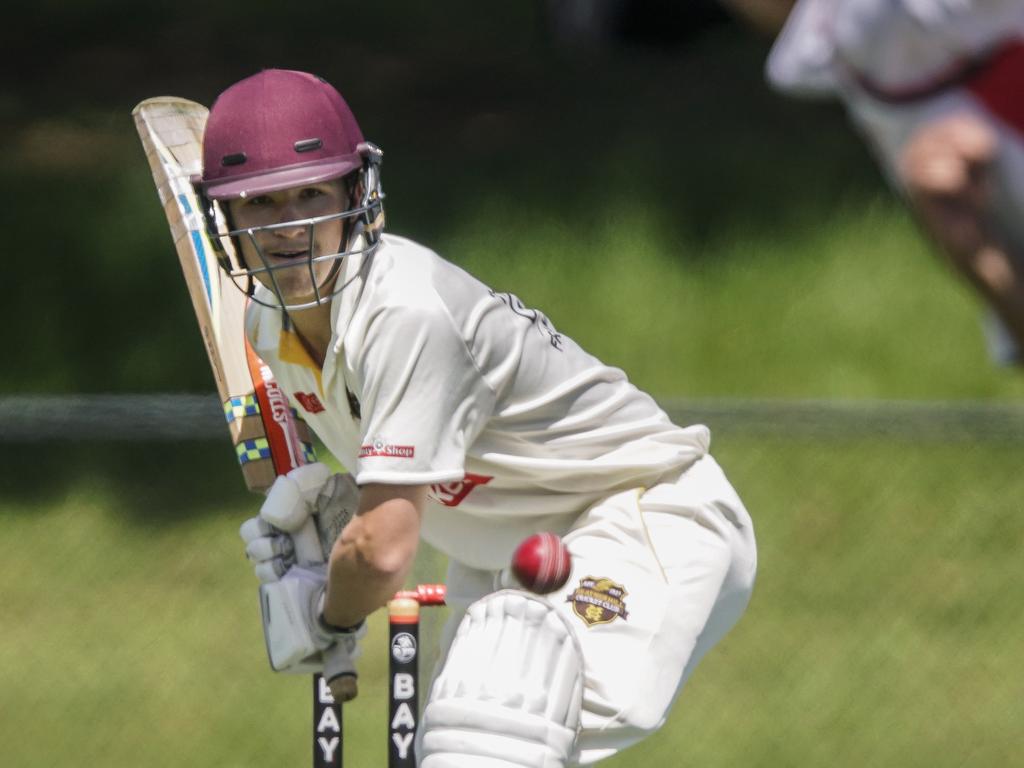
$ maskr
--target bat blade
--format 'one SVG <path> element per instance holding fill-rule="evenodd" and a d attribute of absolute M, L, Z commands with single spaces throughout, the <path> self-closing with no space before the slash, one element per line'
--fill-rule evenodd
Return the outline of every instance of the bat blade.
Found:
<path fill-rule="evenodd" d="M 249 345 L 243 328 L 247 297 L 221 268 L 208 233 L 200 201 L 191 180 L 201 172 L 203 132 L 209 111 L 198 103 L 174 97 L 158 97 L 142 101 L 132 112 L 170 229 L 212 369 L 230 433 L 247 487 L 252 491 L 265 492 L 277 476 L 316 459 L 307 425 L 297 416 L 266 365 Z M 336 704 L 320 675 L 314 675 L 313 763 L 318 768 L 339 768 L 342 764 L 340 705 Z"/>
<path fill-rule="evenodd" d="M 199 103 L 172 97 L 156 97 L 142 102 L 132 112 L 170 229 L 213 372 L 228 426 L 248 489 L 265 492 L 277 475 L 314 460 L 310 431 L 293 410 L 265 364 L 250 347 L 244 333 L 244 315 L 247 298 L 220 267 L 206 227 L 200 200 L 190 180 L 201 172 L 203 131 L 209 111 Z"/>

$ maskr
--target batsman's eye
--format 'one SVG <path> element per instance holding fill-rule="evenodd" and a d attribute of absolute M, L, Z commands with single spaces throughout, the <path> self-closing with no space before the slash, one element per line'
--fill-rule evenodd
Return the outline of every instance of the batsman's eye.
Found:
<path fill-rule="evenodd" d="M 299 195 L 301 199 L 311 199 L 324 196 L 328 193 L 324 190 L 316 187 L 308 187 L 300 190 Z"/>

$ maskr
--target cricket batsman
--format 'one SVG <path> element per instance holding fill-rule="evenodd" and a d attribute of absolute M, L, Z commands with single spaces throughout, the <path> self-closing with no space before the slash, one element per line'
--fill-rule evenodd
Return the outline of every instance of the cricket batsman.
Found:
<path fill-rule="evenodd" d="M 309 425 L 355 480 L 347 485 L 322 464 L 309 464 L 277 479 L 255 520 L 242 527 L 248 554 L 263 585 L 265 634 L 275 669 L 288 672 L 338 645 L 354 652 L 363 620 L 405 585 L 421 537 L 449 557 L 448 600 L 453 609 L 419 732 L 418 759 L 424 768 L 558 767 L 593 763 L 618 752 L 658 729 L 697 663 L 738 620 L 749 601 L 756 568 L 755 539 L 748 512 L 709 451 L 708 428 L 678 426 L 620 370 L 602 364 L 513 294 L 497 292 L 416 242 L 385 232 L 379 149 L 366 141 L 342 96 L 324 80 L 300 71 L 266 70 L 230 86 L 213 104 L 204 136 L 202 177 L 197 180 L 211 230 L 223 249 L 221 265 L 251 298 L 246 320 L 247 337 Z M 517 588 L 507 566 L 519 541 L 540 530 L 560 534 L 572 554 L 572 574 L 563 587 L 543 597 Z M 325 499 L 344 502 L 345 487 L 355 513 L 331 541 L 326 567 L 301 567 L 280 521 L 291 531 Z"/>
<path fill-rule="evenodd" d="M 838 97 L 845 105 L 850 118 L 868 142 L 892 185 L 905 196 L 920 222 L 956 270 L 988 304 L 991 313 L 986 326 L 990 352 L 997 362 L 1024 364 L 1024 170 L 1024 0 L 797 0 L 771 51 L 767 66 L 768 81 L 784 92 L 800 96 Z"/>

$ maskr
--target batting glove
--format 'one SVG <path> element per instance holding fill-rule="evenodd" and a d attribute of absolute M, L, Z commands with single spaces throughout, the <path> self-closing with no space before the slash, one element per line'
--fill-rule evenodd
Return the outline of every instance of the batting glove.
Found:
<path fill-rule="evenodd" d="M 359 640 L 365 633 L 365 622 L 354 628 L 344 629 L 328 625 L 323 619 L 322 613 L 326 582 L 326 565 L 321 564 L 310 566 L 293 566 L 278 580 L 260 586 L 261 613 L 267 651 L 272 669 L 279 672 L 307 672 L 312 669 L 322 671 L 329 684 L 335 679 L 344 676 L 355 677 L 354 661 L 359 655 Z"/>
<path fill-rule="evenodd" d="M 356 511 L 358 504 L 358 488 L 350 474 L 332 474 L 326 465 L 318 462 L 300 467 L 276 479 L 269 491 L 258 516 L 245 521 L 240 528 L 240 534 L 246 546 L 246 555 L 253 564 L 257 579 L 264 584 L 279 580 L 295 564 L 307 565 L 326 561 L 337 537 Z"/>

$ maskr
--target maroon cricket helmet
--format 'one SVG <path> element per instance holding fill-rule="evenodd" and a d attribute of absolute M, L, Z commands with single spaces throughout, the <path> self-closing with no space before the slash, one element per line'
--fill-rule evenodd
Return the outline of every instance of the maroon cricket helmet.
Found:
<path fill-rule="evenodd" d="M 314 184 L 342 177 L 360 168 L 364 161 L 358 150 L 363 137 L 355 118 L 339 92 L 321 78 L 304 72 L 269 69 L 236 83 L 223 92 L 213 104 L 204 132 L 202 189 L 209 198 L 217 200 L 262 194 L 304 184 Z"/>

